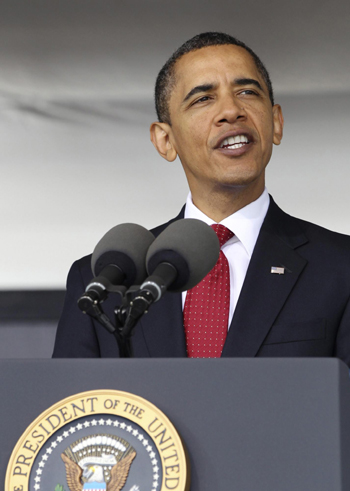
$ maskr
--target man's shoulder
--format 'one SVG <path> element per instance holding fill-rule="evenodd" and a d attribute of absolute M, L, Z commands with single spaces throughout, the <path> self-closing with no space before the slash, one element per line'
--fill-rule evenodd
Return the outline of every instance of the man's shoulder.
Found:
<path fill-rule="evenodd" d="M 345 234 L 328 229 L 322 226 L 309 221 L 294 217 L 290 218 L 298 222 L 302 229 L 307 233 L 313 237 L 318 238 L 321 240 L 329 241 L 338 243 L 342 243 L 345 245 L 349 246 L 350 242 L 350 236 Z"/>
<path fill-rule="evenodd" d="M 178 215 L 167 222 L 164 223 L 150 230 L 153 234 L 156 237 L 166 229 L 169 225 L 177 220 L 184 218 L 184 214 L 185 206 L 183 206 L 183 207 Z"/>
<path fill-rule="evenodd" d="M 91 280 L 92 276 L 92 271 L 91 262 L 92 254 L 89 254 L 75 261 L 72 265 L 70 269 L 68 274 L 67 283 L 74 283 L 77 281 L 83 281 L 84 284 L 87 284 Z"/>
<path fill-rule="evenodd" d="M 350 254 L 350 236 L 345 234 L 333 231 L 322 226 L 306 220 L 292 216 L 279 208 L 272 199 L 267 218 L 267 226 L 272 225 L 278 229 L 281 234 L 299 240 L 301 236 L 305 237 L 305 243 L 313 244 L 321 247 L 334 248 L 334 250 L 343 251 L 348 255 Z"/>

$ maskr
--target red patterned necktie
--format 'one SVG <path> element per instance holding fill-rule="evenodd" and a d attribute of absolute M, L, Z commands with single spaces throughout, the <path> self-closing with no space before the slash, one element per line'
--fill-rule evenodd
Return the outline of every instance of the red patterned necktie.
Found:
<path fill-rule="evenodd" d="M 230 300 L 230 288 L 229 267 L 227 259 L 221 249 L 219 258 L 215 266 L 199 284 L 187 292 L 183 314 L 188 357 L 195 358 L 217 358 L 221 356 L 222 351 L 227 334 Z M 218 237 L 221 248 L 234 234 L 224 226 L 219 224 L 211 225 Z"/>

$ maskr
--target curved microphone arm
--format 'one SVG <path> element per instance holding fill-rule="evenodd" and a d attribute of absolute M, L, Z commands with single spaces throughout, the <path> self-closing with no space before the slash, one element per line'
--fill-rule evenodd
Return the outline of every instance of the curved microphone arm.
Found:
<path fill-rule="evenodd" d="M 125 286 L 112 286 L 105 289 L 103 296 L 91 289 L 86 291 L 78 300 L 78 306 L 83 313 L 88 315 L 93 318 L 109 332 L 115 336 L 119 349 L 120 358 L 129 358 L 133 356 L 132 346 L 131 341 L 132 331 L 145 310 L 135 318 L 133 323 L 130 319 L 130 311 L 134 305 L 133 300 L 134 293 L 140 290 L 140 285 L 135 285 L 127 290 Z M 114 311 L 115 317 L 115 323 L 114 325 L 100 305 L 107 296 L 109 292 L 117 293 L 121 296 L 122 300 L 120 305 L 115 307 Z"/>

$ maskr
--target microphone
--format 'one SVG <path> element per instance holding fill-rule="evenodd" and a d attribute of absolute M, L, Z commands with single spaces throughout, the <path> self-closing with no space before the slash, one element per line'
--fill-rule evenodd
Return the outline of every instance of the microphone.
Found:
<path fill-rule="evenodd" d="M 140 290 L 132 301 L 128 319 L 133 326 L 138 318 L 146 312 L 152 303 L 157 302 L 167 290 L 175 292 L 181 292 L 192 288 L 204 278 L 215 265 L 219 257 L 220 249 L 220 243 L 214 230 L 204 222 L 196 219 L 183 219 L 174 222 L 167 227 L 149 247 L 146 258 L 147 271 L 150 275 L 141 285 Z"/>
<path fill-rule="evenodd" d="M 93 306 L 104 300 L 107 296 L 107 292 L 114 291 L 120 291 L 114 287 L 120 286 L 129 287 L 133 285 L 142 283 L 147 275 L 145 264 L 145 260 L 148 249 L 155 239 L 152 233 L 140 225 L 129 223 L 125 223 L 114 227 L 106 233 L 98 243 L 95 248 L 92 255 L 91 265 L 92 271 L 95 276 L 86 288 L 85 293 L 79 298 L 78 303 L 79 308 L 85 313 Z"/>

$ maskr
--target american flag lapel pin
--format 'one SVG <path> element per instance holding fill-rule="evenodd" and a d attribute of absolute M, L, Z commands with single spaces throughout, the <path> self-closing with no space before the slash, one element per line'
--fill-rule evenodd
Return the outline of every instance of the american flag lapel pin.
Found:
<path fill-rule="evenodd" d="M 272 265 L 270 273 L 271 272 L 273 274 L 278 274 L 280 275 L 285 273 L 285 268 L 283 267 L 279 267 L 273 266 Z"/>

